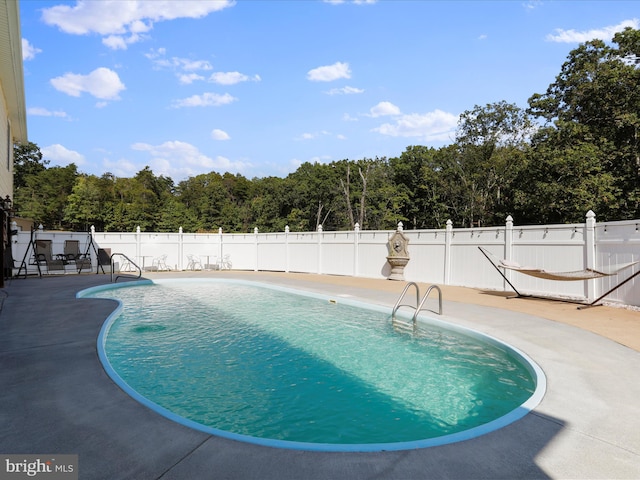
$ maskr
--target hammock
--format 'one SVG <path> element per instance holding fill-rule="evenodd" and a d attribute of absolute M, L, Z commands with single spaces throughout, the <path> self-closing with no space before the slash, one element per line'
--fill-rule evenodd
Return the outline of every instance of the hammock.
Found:
<path fill-rule="evenodd" d="M 609 269 L 598 270 L 589 268 L 575 271 L 566 271 L 562 272 L 556 271 L 549 271 L 538 268 L 526 266 L 522 266 L 516 262 L 500 259 L 496 257 L 482 247 L 478 247 L 492 262 L 496 266 L 501 268 L 515 271 L 538 278 L 559 281 L 567 281 L 586 280 L 615 275 L 621 271 L 639 263 L 638 261 L 615 266 Z"/>
<path fill-rule="evenodd" d="M 519 293 L 517 289 L 510 282 L 500 269 L 511 270 L 542 279 L 560 281 L 571 281 L 597 279 L 598 278 L 615 275 L 624 270 L 639 263 L 640 261 L 614 266 L 608 269 L 602 269 L 598 270 L 589 268 L 575 271 L 549 271 L 539 268 L 524 266 L 510 260 L 499 259 L 483 248 L 479 246 L 479 249 L 492 264 L 504 279 L 516 293 L 518 297 L 526 296 Z M 640 274 L 639 270 L 587 306 L 592 306 L 610 293 Z"/>

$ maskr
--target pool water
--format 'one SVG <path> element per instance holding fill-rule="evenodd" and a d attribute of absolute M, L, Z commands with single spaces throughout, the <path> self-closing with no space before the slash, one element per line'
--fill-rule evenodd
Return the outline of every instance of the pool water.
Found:
<path fill-rule="evenodd" d="M 537 386 L 531 367 L 517 354 L 502 345 L 438 325 L 423 324 L 417 337 L 393 330 L 389 309 L 370 309 L 339 299 L 335 301 L 315 295 L 309 296 L 243 282 L 179 280 L 98 291 L 84 296 L 119 299 L 123 307 L 107 326 L 102 340 L 108 366 L 124 385 L 164 411 L 216 433 L 228 432 L 242 439 L 265 439 L 277 446 L 292 444 L 351 445 L 398 445 L 430 439 L 445 438 L 495 421 L 516 410 L 531 397 Z"/>

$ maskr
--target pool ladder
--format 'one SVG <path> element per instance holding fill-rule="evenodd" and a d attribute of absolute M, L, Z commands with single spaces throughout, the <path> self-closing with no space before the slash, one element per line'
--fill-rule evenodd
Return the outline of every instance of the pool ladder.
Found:
<path fill-rule="evenodd" d="M 414 282 L 408 282 L 393 308 L 392 313 L 392 324 L 396 327 L 403 329 L 407 329 L 411 327 L 413 333 L 416 333 L 417 327 L 417 317 L 420 311 L 423 310 L 424 305 L 431 291 L 435 289 L 438 293 L 439 309 L 437 313 L 442 316 L 442 290 L 436 285 L 429 286 L 424 296 L 420 298 L 419 286 Z M 396 318 L 396 313 L 399 308 L 405 306 L 414 308 L 415 312 L 413 316 L 411 325 L 409 325 L 405 322 L 399 322 Z M 412 287 L 414 287 L 416 292 L 416 307 L 413 307 L 413 305 L 401 303 L 408 291 Z"/>
<path fill-rule="evenodd" d="M 117 282 L 118 278 L 130 278 L 139 279 L 142 275 L 142 271 L 140 267 L 136 264 L 128 257 L 122 253 L 114 253 L 110 256 L 111 276 L 111 282 L 113 283 Z M 122 257 L 125 261 L 123 262 L 122 269 L 119 269 L 118 273 L 122 272 L 125 267 L 127 272 L 137 272 L 137 276 L 133 277 L 130 275 L 116 275 L 114 280 L 114 274 L 116 263 L 113 258 L 117 256 Z"/>

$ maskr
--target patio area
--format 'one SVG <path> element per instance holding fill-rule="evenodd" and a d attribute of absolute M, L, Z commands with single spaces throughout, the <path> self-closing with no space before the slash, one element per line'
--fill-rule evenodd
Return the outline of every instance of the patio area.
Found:
<path fill-rule="evenodd" d="M 575 304 L 535 299 L 506 299 L 504 293 L 442 286 L 444 319 L 492 335 L 520 349 L 536 361 L 547 375 L 547 393 L 539 406 L 524 418 L 492 433 L 462 442 L 424 449 L 368 453 L 340 453 L 287 450 L 242 443 L 191 430 L 154 413 L 125 394 L 104 372 L 97 356 L 96 340 L 103 322 L 116 306 L 112 300 L 74 298 L 78 290 L 110 282 L 109 275 L 84 274 L 10 280 L 0 294 L 0 454 L 79 454 L 79 479 L 183 479 L 187 478 L 272 479 L 409 479 L 420 478 L 640 479 L 640 312 L 605 306 L 578 311 Z M 222 271 L 145 273 L 143 278 L 192 277 L 236 278 L 271 283 L 384 305 L 391 310 L 405 282 L 310 274 Z"/>

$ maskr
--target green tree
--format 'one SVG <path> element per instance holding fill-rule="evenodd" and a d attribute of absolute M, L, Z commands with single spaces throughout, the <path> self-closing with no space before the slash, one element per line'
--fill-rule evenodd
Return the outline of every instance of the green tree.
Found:
<path fill-rule="evenodd" d="M 341 175 L 339 162 L 335 162 L 330 165 L 326 164 L 305 162 L 294 172 L 288 175 L 285 180 L 285 208 L 288 213 L 288 223 L 290 228 L 300 231 L 315 231 L 321 224 L 325 230 L 334 230 L 340 228 L 348 228 L 346 210 L 337 199 L 342 198 L 339 185 Z"/>
<path fill-rule="evenodd" d="M 589 165 L 594 161 L 587 155 L 587 164 L 579 170 L 590 170 L 591 174 L 612 176 L 616 198 L 601 207 L 598 213 L 599 218 L 608 219 L 635 217 L 640 214 L 640 88 L 640 71 L 638 67 L 640 55 L 640 31 L 628 28 L 614 36 L 612 46 L 600 40 L 594 40 L 581 45 L 570 53 L 559 74 L 544 94 L 535 94 L 529 99 L 530 113 L 545 120 L 547 129 L 542 130 L 536 140 L 536 148 L 544 152 L 550 148 L 542 144 L 547 141 L 556 147 L 570 150 L 566 155 L 556 150 L 557 155 L 577 161 L 573 156 L 573 152 L 586 148 L 585 143 L 590 144 L 589 151 L 597 151 L 601 167 L 594 171 Z M 548 182 L 555 182 L 564 180 L 553 178 L 553 169 L 548 174 Z M 609 184 L 609 176 L 595 182 L 599 184 Z M 575 180 L 588 183 L 595 180 L 586 178 L 579 178 Z"/>
<path fill-rule="evenodd" d="M 35 174 L 31 174 L 26 177 L 26 184 L 15 192 L 15 203 L 18 207 L 17 214 L 22 217 L 31 218 L 38 224 L 42 224 L 46 229 L 63 229 L 72 227 L 63 219 L 68 196 L 72 193 L 77 174 L 77 168 L 75 164 L 71 164 L 65 167 L 54 167 L 43 170 Z"/>
<path fill-rule="evenodd" d="M 112 200 L 110 193 L 110 179 L 104 176 L 100 179 L 94 175 L 79 174 L 77 177 L 71 193 L 68 197 L 66 203 L 64 210 L 64 222 L 76 230 L 87 231 L 93 225 L 99 230 L 103 230 L 105 225 L 105 220 L 108 216 L 108 207 Z"/>
<path fill-rule="evenodd" d="M 14 145 L 14 190 L 17 190 L 27 185 L 27 177 L 38 174 L 47 169 L 46 165 L 50 162 L 47 160 L 43 160 L 43 156 L 37 144 L 29 142 L 25 144 L 18 144 Z"/>
<path fill-rule="evenodd" d="M 514 104 L 509 104 L 503 101 L 482 107 L 477 106 L 461 115 L 454 150 L 449 149 L 446 169 L 450 175 L 449 179 L 457 185 L 451 186 L 451 190 L 458 190 L 462 198 L 457 199 L 459 220 L 466 226 L 490 224 L 503 221 L 503 217 L 513 198 L 513 183 L 519 171 L 524 168 L 525 153 L 532 130 L 532 123 L 528 114 Z"/>
<path fill-rule="evenodd" d="M 262 232 L 283 232 L 287 224 L 287 217 L 288 213 L 285 203 L 285 198 L 286 184 L 285 180 L 277 177 L 265 177 L 267 178 L 253 180 L 253 189 L 254 193 L 250 201 L 250 215 L 254 225 Z"/>
<path fill-rule="evenodd" d="M 588 127 L 575 123 L 558 128 L 542 128 L 536 137 L 527 170 L 521 172 L 515 199 L 515 217 L 522 223 L 548 223 L 583 222 L 585 213 L 589 210 L 610 213 L 620 207 L 616 200 L 620 194 L 613 175 L 605 170 L 602 160 L 604 153 L 587 133 Z"/>
<path fill-rule="evenodd" d="M 431 147 L 421 146 L 409 146 L 400 156 L 389 159 L 394 189 L 394 193 L 398 199 L 397 205 L 400 210 L 397 220 L 404 222 L 407 229 L 416 229 L 434 227 L 442 227 L 448 218 L 448 208 L 443 199 L 446 193 L 442 187 L 441 176 L 442 166 L 437 160 L 437 150 Z"/>

